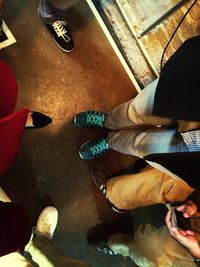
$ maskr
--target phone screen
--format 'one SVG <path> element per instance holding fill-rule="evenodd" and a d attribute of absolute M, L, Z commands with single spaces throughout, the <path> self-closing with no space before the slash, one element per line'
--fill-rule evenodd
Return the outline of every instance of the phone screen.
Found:
<path fill-rule="evenodd" d="M 174 208 L 172 210 L 172 226 L 183 230 L 191 230 L 191 228 L 190 219 L 183 217 L 183 213 L 178 211 Z"/>

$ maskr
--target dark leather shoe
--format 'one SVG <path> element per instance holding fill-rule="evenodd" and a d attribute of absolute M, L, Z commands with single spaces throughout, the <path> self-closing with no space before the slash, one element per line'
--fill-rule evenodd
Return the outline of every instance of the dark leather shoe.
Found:
<path fill-rule="evenodd" d="M 108 179 L 112 178 L 111 177 L 111 176 L 106 169 L 105 169 L 100 165 L 96 165 L 98 164 L 94 165 L 90 168 L 90 174 L 95 184 L 103 194 L 109 202 L 112 208 L 112 210 L 118 213 L 124 213 L 128 211 L 123 209 L 118 208 L 111 203 L 107 197 L 107 192 L 106 194 L 107 187 L 106 189 Z"/>
<path fill-rule="evenodd" d="M 33 128 L 41 128 L 46 126 L 52 122 L 52 119 L 49 117 L 39 112 L 32 111 L 31 118 L 32 116 L 33 124 Z"/>

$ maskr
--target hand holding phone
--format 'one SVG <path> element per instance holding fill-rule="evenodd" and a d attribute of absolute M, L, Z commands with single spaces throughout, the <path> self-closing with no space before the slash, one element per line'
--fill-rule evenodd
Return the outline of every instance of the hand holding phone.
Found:
<path fill-rule="evenodd" d="M 171 218 L 172 224 L 173 227 L 178 228 L 184 230 L 191 230 L 191 228 L 190 219 L 193 219 L 191 218 L 186 218 L 184 217 L 182 212 L 178 211 L 174 208 L 172 208 L 172 214 Z"/>
<path fill-rule="evenodd" d="M 180 243 L 187 248 L 192 255 L 196 258 L 200 258 L 200 244 L 197 237 L 195 232 L 191 230 L 188 230 L 189 225 L 184 225 L 180 224 L 180 220 L 179 215 L 181 215 L 181 219 L 184 218 L 187 222 L 188 224 L 188 220 L 190 223 L 190 219 L 200 219 L 200 217 L 195 217 L 185 218 L 180 214 L 178 213 L 176 213 L 176 209 L 174 207 L 167 212 L 165 219 L 166 224 L 168 228 L 170 235 L 173 237 Z M 186 230 L 183 230 L 183 228 L 186 228 Z"/>

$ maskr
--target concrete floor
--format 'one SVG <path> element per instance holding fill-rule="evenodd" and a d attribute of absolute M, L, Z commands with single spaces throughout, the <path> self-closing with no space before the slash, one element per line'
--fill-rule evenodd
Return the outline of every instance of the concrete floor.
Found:
<path fill-rule="evenodd" d="M 89 173 L 89 167 L 96 162 L 105 166 L 112 173 L 134 165 L 137 160 L 133 157 L 122 155 L 116 152 L 111 152 L 98 160 L 88 162 L 80 159 L 78 155 L 78 150 L 81 144 L 87 140 L 101 136 L 103 131 L 97 130 L 80 130 L 73 125 L 72 120 L 75 114 L 88 109 L 101 110 L 107 112 L 118 104 L 130 99 L 137 94 L 132 84 L 85 1 L 81 1 L 67 12 L 67 19 L 72 30 L 76 48 L 72 53 L 64 53 L 55 45 L 37 13 L 38 0 L 22 0 L 16 1 L 6 0 L 5 5 L 4 19 L 17 40 L 17 43 L 0 51 L 0 56 L 10 64 L 17 78 L 19 89 L 17 108 L 25 107 L 42 112 L 53 118 L 53 123 L 46 128 L 35 130 L 26 130 L 23 137 L 18 158 L 7 174 L 1 178 L 1 184 L 12 200 L 22 204 L 26 209 L 34 224 L 43 206 L 53 203 L 59 210 L 59 222 L 54 238 L 55 242 L 61 247 L 66 255 L 85 260 L 94 267 L 135 266 L 131 260 L 120 257 L 99 256 L 89 249 L 87 243 L 87 233 L 91 227 L 104 222 L 109 224 L 114 229 L 127 232 L 131 230 L 133 217 L 129 214 L 119 215 L 113 212 L 104 198 L 92 183 Z"/>

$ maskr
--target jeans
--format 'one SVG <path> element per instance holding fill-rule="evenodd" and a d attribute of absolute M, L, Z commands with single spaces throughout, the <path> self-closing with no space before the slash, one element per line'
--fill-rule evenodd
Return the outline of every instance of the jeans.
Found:
<path fill-rule="evenodd" d="M 178 144 L 174 142 L 176 134 L 176 129 L 164 127 L 162 126 L 175 126 L 177 123 L 173 120 L 168 118 L 153 116 L 152 113 L 155 95 L 158 79 L 146 87 L 132 100 L 118 106 L 111 111 L 106 118 L 105 125 L 108 129 L 115 130 L 108 133 L 108 143 L 110 148 L 122 153 L 136 156 L 142 158 L 147 155 L 157 153 L 165 153 L 188 152 L 188 148 L 182 139 Z M 147 162 L 152 166 L 166 172 L 171 175 L 173 175 L 158 164 L 151 162 Z"/>

